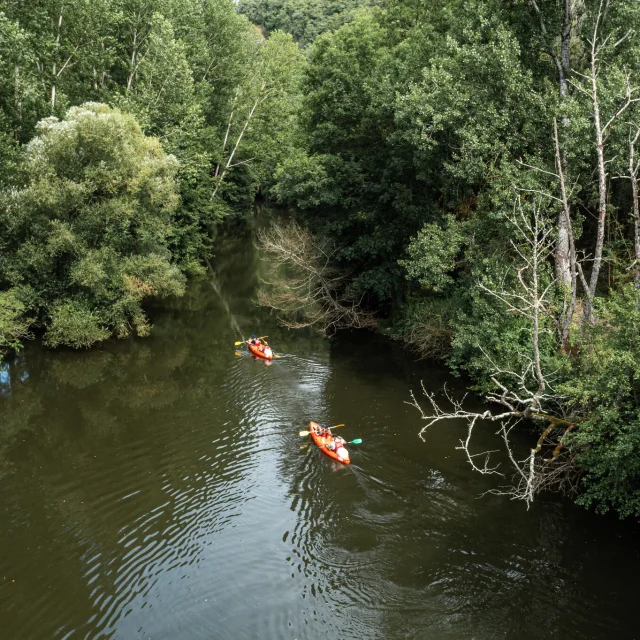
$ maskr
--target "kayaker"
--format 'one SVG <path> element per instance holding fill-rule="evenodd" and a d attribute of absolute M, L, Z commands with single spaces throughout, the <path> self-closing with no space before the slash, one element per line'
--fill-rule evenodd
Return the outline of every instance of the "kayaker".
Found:
<path fill-rule="evenodd" d="M 334 436 L 332 440 L 326 445 L 328 449 L 332 451 L 336 451 L 341 447 L 343 447 L 346 443 L 344 439 L 342 437 L 338 436 Z"/>

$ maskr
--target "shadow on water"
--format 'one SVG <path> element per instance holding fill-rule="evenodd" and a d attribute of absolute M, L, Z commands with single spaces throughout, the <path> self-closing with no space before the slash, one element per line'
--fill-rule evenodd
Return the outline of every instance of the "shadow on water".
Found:
<path fill-rule="evenodd" d="M 90 352 L 46 351 L 34 343 L 1 371 L 0 385 L 0 627 L 7 638 L 107 637 L 112 638 L 577 638 L 635 637 L 635 578 L 640 565 L 636 526 L 598 517 L 550 496 L 528 510 L 504 497 L 479 495 L 496 485 L 494 478 L 475 476 L 455 447 L 466 428 L 461 424 L 442 425 L 419 440 L 420 416 L 407 403 L 410 389 L 439 389 L 445 380 L 462 391 L 443 369 L 417 362 L 389 340 L 364 333 L 342 333 L 329 342 L 310 332 L 294 332 L 279 327 L 275 318 L 252 303 L 263 265 L 250 230 L 240 230 L 221 241 L 209 275 L 191 283 L 186 297 L 150 308 L 155 327 L 149 339 L 109 343 Z M 315 449 L 301 450 L 299 432 L 311 419 L 348 425 L 341 430 L 346 439 L 363 438 L 363 445 L 350 445 L 353 464 L 343 468 Z M 238 332 L 266 334 L 281 359 L 270 364 L 234 354 Z M 490 427 L 483 436 L 490 444 L 493 434 Z"/>
<path fill-rule="evenodd" d="M 333 346 L 324 391 L 327 415 L 350 425 L 342 433 L 348 438 L 363 436 L 365 443 L 352 454 L 352 466 L 341 470 L 316 451 L 294 466 L 283 463 L 279 472 L 290 484 L 292 507 L 298 515 L 294 530 L 285 532 L 293 567 L 299 572 L 308 616 L 332 629 L 334 637 L 391 638 L 588 638 L 635 637 L 632 615 L 635 577 L 640 556 L 636 543 L 637 525 L 595 516 L 561 499 L 546 496 L 527 511 L 523 504 L 497 496 L 479 496 L 497 485 L 493 479 L 471 474 L 463 456 L 453 449 L 466 432 L 465 424 L 449 425 L 428 433 L 424 444 L 415 437 L 421 424 L 414 408 L 406 405 L 408 389 L 418 390 L 422 379 L 427 389 L 438 391 L 445 380 L 452 382 L 445 372 L 410 360 L 385 339 L 343 334 Z"/>

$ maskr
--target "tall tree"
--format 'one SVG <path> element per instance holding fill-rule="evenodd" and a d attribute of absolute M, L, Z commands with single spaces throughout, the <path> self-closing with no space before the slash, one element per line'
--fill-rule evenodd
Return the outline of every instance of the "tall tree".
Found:
<path fill-rule="evenodd" d="M 2 262 L 0 281 L 14 287 L 19 300 L 34 312 L 47 329 L 45 340 L 49 345 L 66 344 L 76 347 L 88 346 L 113 334 L 122 338 L 134 331 L 143 336 L 150 330 L 141 303 L 148 296 L 181 294 L 184 288 L 183 275 L 172 262 L 167 246 L 171 231 L 171 218 L 179 202 L 175 180 L 177 161 L 164 153 L 157 140 L 145 136 L 133 118 L 103 105 L 89 103 L 70 109 L 64 121 L 51 117 L 40 122 L 38 135 L 26 148 L 27 171 L 32 178 L 26 188 L 3 195 L 0 221 L 7 254 Z"/>

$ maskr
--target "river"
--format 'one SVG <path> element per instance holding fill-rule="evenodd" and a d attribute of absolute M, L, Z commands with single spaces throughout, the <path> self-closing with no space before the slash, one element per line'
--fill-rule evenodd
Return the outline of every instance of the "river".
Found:
<path fill-rule="evenodd" d="M 473 474 L 456 446 L 465 425 L 441 425 L 419 440 L 420 416 L 408 403 L 410 390 L 437 389 L 449 378 L 442 369 L 417 361 L 389 340 L 369 334 L 343 333 L 328 341 L 311 332 L 283 330 L 272 315 L 252 303 L 263 265 L 247 231 L 237 231 L 221 241 L 212 262 L 216 277 L 192 281 L 185 298 L 150 308 L 154 329 L 150 338 L 111 342 L 88 352 L 47 351 L 34 342 L 0 371 L 0 626 L 3 638 L 304 639 L 462 639 L 633 638 L 639 635 L 635 612 L 640 559 L 637 525 L 595 515 L 557 497 L 541 498 L 530 509 L 505 497 L 479 495 L 496 485 L 494 478 Z M 304 450 L 298 433 L 310 420 L 347 424 L 340 431 L 346 439 L 363 438 L 362 445 L 351 445 L 352 465 L 344 468 L 314 449 Z M 234 352 L 237 329 L 266 335 L 280 358 L 269 364 Z"/>

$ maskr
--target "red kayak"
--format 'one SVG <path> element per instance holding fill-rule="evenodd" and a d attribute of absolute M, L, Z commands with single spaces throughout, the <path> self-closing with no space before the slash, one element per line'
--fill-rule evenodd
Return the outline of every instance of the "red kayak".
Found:
<path fill-rule="evenodd" d="M 269 345 L 263 342 L 258 346 L 252 344 L 251 341 L 247 341 L 247 345 L 249 349 L 255 356 L 269 360 L 273 360 L 273 353 Z"/>
<path fill-rule="evenodd" d="M 328 448 L 327 445 L 333 442 L 334 438 L 331 434 L 323 434 L 324 431 L 320 424 L 312 421 L 310 423 L 310 434 L 316 446 L 317 446 L 328 456 L 333 459 L 346 465 L 350 464 L 349 454 L 345 447 L 343 446 L 338 447 L 335 451 Z"/>

